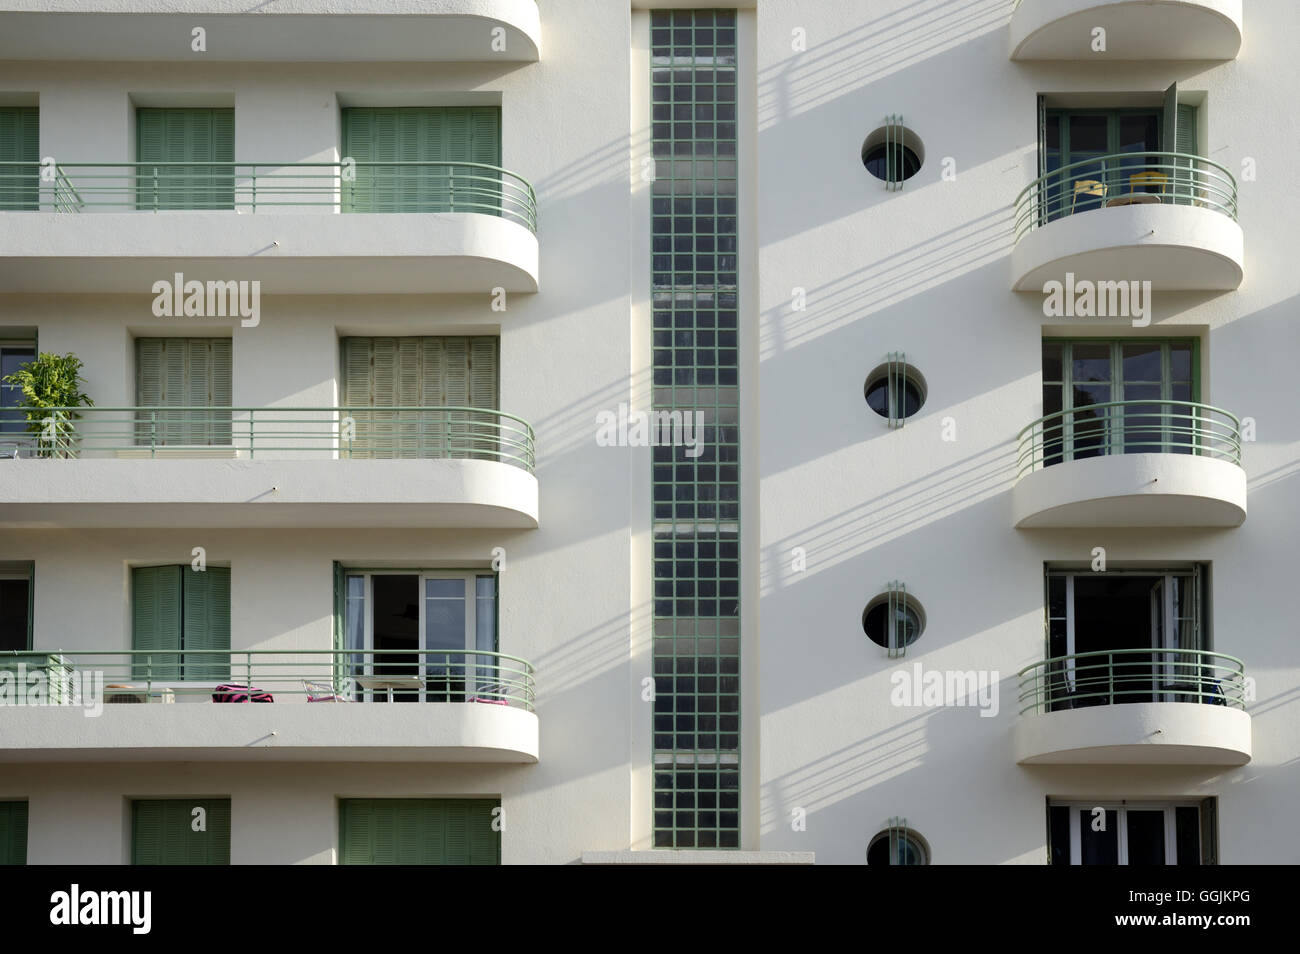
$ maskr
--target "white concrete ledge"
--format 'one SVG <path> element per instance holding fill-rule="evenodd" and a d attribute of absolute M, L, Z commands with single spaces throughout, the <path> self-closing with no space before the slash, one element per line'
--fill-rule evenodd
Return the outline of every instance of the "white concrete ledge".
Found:
<path fill-rule="evenodd" d="M 583 851 L 581 863 L 593 865 L 810 865 L 815 863 L 815 852 L 700 850 L 653 850 L 637 851 L 628 850 L 624 851 Z"/>
<path fill-rule="evenodd" d="M 194 60 L 190 40 L 192 27 L 203 26 L 207 32 L 207 49 L 202 58 L 211 61 L 350 61 L 383 62 L 478 61 L 537 62 L 541 51 L 540 13 L 536 0 L 277 0 L 271 4 L 249 0 L 0 0 L 0 59 L 169 61 Z"/>
<path fill-rule="evenodd" d="M 187 280 L 261 281 L 261 295 L 327 293 L 489 293 L 498 286 L 509 292 L 538 291 L 538 242 L 535 233 L 511 219 L 478 213 L 397 213 L 309 214 L 161 211 L 65 213 L 45 212 L 0 212 L 0 286 L 7 292 L 86 292 L 151 294 L 152 284 L 182 271 Z"/>
<path fill-rule="evenodd" d="M 511 464 L 478 460 L 280 460 L 258 459 L 179 460 L 51 459 L 0 459 L 0 527 L 97 527 L 101 528 L 208 527 L 374 527 L 533 528 L 538 525 L 538 482 L 534 475 Z"/>
<path fill-rule="evenodd" d="M 1242 44 L 1242 0 L 1021 0 L 1010 21 L 1011 60 L 1230 60 L 1237 56 Z M 1098 27 L 1106 30 L 1106 50 L 1094 50 L 1094 30 Z"/>
<path fill-rule="evenodd" d="M 76 706 L 0 707 L 0 762 L 225 761 L 417 761 L 477 763 L 536 763 L 539 755 L 539 722 L 535 713 L 512 707 L 472 703 L 366 703 L 348 704 L 279 702 L 267 704 L 105 705 L 100 716 L 88 717 Z"/>
<path fill-rule="evenodd" d="M 1015 528 L 1126 527 L 1235 527 L 1245 522 L 1247 485 L 1245 469 L 1228 461 L 1187 454 L 1117 454 L 1059 463 L 1024 475 L 1013 488 L 1012 501 Z"/>
<path fill-rule="evenodd" d="M 1244 277 L 1244 236 L 1240 225 L 1225 213 L 1195 206 L 1155 203 L 1096 209 L 1069 215 L 1028 231 L 1014 247 L 1011 258 L 1013 291 L 1042 292 L 1047 281 L 1066 281 L 1066 273 L 1073 273 L 1076 281 L 1150 281 L 1153 290 L 1230 290 L 1239 287 Z"/>
<path fill-rule="evenodd" d="M 1015 729 L 1016 762 L 1020 764 L 1161 764 L 1238 766 L 1249 762 L 1252 755 L 1252 722 L 1248 712 L 1232 707 L 1192 703 L 1169 702 L 1108 705 L 1053 712 L 1024 714 L 1018 718 Z"/>

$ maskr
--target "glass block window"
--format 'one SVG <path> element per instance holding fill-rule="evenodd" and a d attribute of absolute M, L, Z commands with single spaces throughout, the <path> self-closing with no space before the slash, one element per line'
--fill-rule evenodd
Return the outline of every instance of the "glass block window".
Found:
<path fill-rule="evenodd" d="M 702 447 L 655 446 L 653 458 L 655 711 L 654 716 L 654 846 L 662 848 L 739 848 L 740 747 L 739 452 L 736 22 L 736 11 L 676 10 L 651 13 L 652 146 L 654 159 L 652 261 L 654 411 L 689 414 L 702 428 Z"/>

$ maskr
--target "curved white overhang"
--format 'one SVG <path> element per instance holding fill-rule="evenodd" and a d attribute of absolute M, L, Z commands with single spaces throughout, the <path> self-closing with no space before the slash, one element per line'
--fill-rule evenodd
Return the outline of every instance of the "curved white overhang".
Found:
<path fill-rule="evenodd" d="M 157 527 L 336 527 L 537 528 L 538 522 L 538 483 L 534 474 L 512 464 L 485 460 L 311 460 L 259 459 L 0 459 L 0 527 L 148 528 Z"/>
<path fill-rule="evenodd" d="M 193 61 L 197 55 L 208 61 L 429 62 L 479 61 L 536 62 L 541 56 L 540 14 L 536 0 L 311 0 L 277 0 L 273 4 L 241 0 L 0 0 L 0 60 Z M 200 54 L 191 50 L 191 31 L 197 26 L 206 30 L 206 50 Z"/>
<path fill-rule="evenodd" d="M 1073 273 L 1076 281 L 1150 281 L 1152 290 L 1230 290 L 1239 287 L 1244 277 L 1244 234 L 1239 224 L 1231 217 L 1214 210 L 1187 205 L 1152 203 L 1097 209 L 1066 216 L 1028 231 L 1012 249 L 1012 286 L 1015 291 L 1042 292 L 1049 281 L 1065 282 L 1067 273 Z"/>
<path fill-rule="evenodd" d="M 1152 702 L 1098 706 L 1053 712 L 1026 713 L 1019 716 L 1014 730 L 1016 759 L 1019 764 L 1160 764 L 1237 766 L 1247 764 L 1252 756 L 1251 716 L 1243 710 L 1234 707 L 1181 702 Z"/>
<path fill-rule="evenodd" d="M 1010 27 L 1011 60 L 1230 60 L 1237 56 L 1242 44 L 1242 0 L 1021 0 L 1012 15 Z M 1105 51 L 1095 49 L 1094 32 L 1098 27 L 1105 30 Z"/>
<path fill-rule="evenodd" d="M 10 292 L 85 292 L 150 294 L 153 283 L 181 271 L 189 281 L 261 281 L 261 294 L 491 293 L 498 286 L 511 293 L 538 291 L 538 239 L 529 228 L 506 217 L 469 212 L 301 214 L 174 211 L 109 213 L 0 212 L 0 285 Z"/>
<path fill-rule="evenodd" d="M 519 708 L 481 703 L 342 704 L 293 702 L 233 705 L 191 702 L 168 705 L 104 705 L 99 712 L 74 706 L 4 706 L 0 711 L 0 762 L 109 761 L 353 761 L 376 762 L 415 761 L 475 763 L 537 763 L 539 756 L 539 720 L 535 713 Z"/>
<path fill-rule="evenodd" d="M 1143 454 L 1117 454 L 1064 462 L 1023 475 L 1012 490 L 1014 525 L 1018 528 L 1150 527 L 1234 527 L 1242 524 L 1247 513 L 1245 469 L 1225 460 L 1187 454 L 1151 453 Z"/>

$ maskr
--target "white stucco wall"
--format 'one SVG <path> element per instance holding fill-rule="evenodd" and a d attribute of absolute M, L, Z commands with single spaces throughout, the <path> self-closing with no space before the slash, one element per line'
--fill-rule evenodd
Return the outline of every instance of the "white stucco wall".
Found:
<path fill-rule="evenodd" d="M 818 862 L 861 863 L 870 837 L 900 815 L 930 843 L 935 863 L 1044 863 L 1046 797 L 1218 796 L 1222 862 L 1297 862 L 1296 840 L 1280 836 L 1300 775 L 1296 658 L 1291 646 L 1291 569 L 1298 521 L 1293 475 L 1299 438 L 1291 363 L 1300 335 L 1291 315 L 1300 283 L 1290 252 L 1300 197 L 1287 170 L 1297 121 L 1281 103 L 1300 80 L 1286 37 L 1300 28 L 1300 12 L 1287 3 L 1251 3 L 1242 56 L 1228 63 L 1012 63 L 1007 58 L 1009 2 L 970 0 L 956 14 L 937 3 L 763 1 L 758 10 L 760 321 L 762 848 L 816 851 Z M 1204 93 L 1200 131 L 1204 153 L 1238 173 L 1248 278 L 1234 293 L 1157 293 L 1152 327 L 1043 317 L 1041 295 L 1010 292 L 1011 206 L 1035 173 L 1037 93 L 1161 91 L 1176 80 L 1185 93 Z M 1213 572 L 1213 633 L 1216 650 L 1241 657 L 1257 681 L 1253 761 L 1241 768 L 1017 766 L 1012 742 L 1018 669 L 1043 656 L 1044 561 L 1088 562 L 1099 545 L 1111 561 L 1209 561 Z M 1241 528 L 1217 530 L 1014 530 L 1011 502 L 1017 432 L 1042 414 L 1040 339 L 1086 327 L 1118 336 L 1179 333 L 1203 336 L 1202 400 L 1258 421 L 1258 440 L 1245 446 L 1250 514 Z M 997 670 L 1002 688 L 998 716 L 983 719 L 975 708 L 896 708 L 889 703 L 890 673 L 919 662 L 927 669 Z M 896 432 L 864 405 L 863 380 L 892 351 L 902 351 L 929 383 L 925 407 Z M 892 580 L 904 581 L 929 617 L 926 631 L 899 661 L 862 634 L 861 611 Z M 899 193 L 889 193 L 858 161 L 862 141 L 893 112 L 925 143 L 925 166 Z M 807 809 L 807 832 L 792 831 L 792 809 Z M 807 289 L 807 311 L 791 311 L 793 289 Z M 807 571 L 792 572 L 794 547 L 806 548 Z M 1258 181 L 1241 181 L 1246 156 L 1257 162 Z M 790 48 L 795 28 L 806 31 L 806 53 Z M 945 156 L 955 163 L 956 181 L 943 181 Z M 942 440 L 945 417 L 955 424 L 956 441 Z"/>
<path fill-rule="evenodd" d="M 1300 77 L 1290 49 L 1300 12 L 1279 0 L 1252 3 L 1241 57 L 1228 63 L 1011 63 L 1006 0 L 969 0 L 957 16 L 936 0 L 761 0 L 757 8 L 751 150 L 743 164 L 744 258 L 745 648 L 743 848 L 768 852 L 814 852 L 819 862 L 862 863 L 870 837 L 899 815 L 928 840 L 936 863 L 1043 863 L 1046 799 L 1218 797 L 1222 862 L 1298 862 L 1295 839 L 1280 837 L 1300 781 L 1300 730 L 1289 596 L 1300 517 L 1292 484 L 1300 438 L 1292 366 L 1300 336 L 1291 314 L 1300 283 L 1290 245 L 1300 203 L 1290 170 L 1297 123 L 1289 104 Z M 193 545 L 231 566 L 235 647 L 329 646 L 331 560 L 413 566 L 485 566 L 495 545 L 509 553 L 501 588 L 501 647 L 537 665 L 541 760 L 535 766 L 366 765 L 363 789 L 355 765 L 21 765 L 0 772 L 0 796 L 32 800 L 32 861 L 122 861 L 126 797 L 186 793 L 233 797 L 233 861 L 331 862 L 337 796 L 499 794 L 507 813 L 506 862 L 574 862 L 585 852 L 648 847 L 650 709 L 638 696 L 647 659 L 649 453 L 595 446 L 595 413 L 648 397 L 647 190 L 627 178 L 644 151 L 644 61 L 626 4 L 545 0 L 545 53 L 537 64 L 136 64 L 0 63 L 0 93 L 39 95 L 43 151 L 64 161 L 131 160 L 131 102 L 235 104 L 239 160 L 337 159 L 339 103 L 434 103 L 497 96 L 503 107 L 503 162 L 538 188 L 541 290 L 493 313 L 487 295 L 298 295 L 267 298 L 259 328 L 220 327 L 235 338 L 235 404 L 334 404 L 339 334 L 501 333 L 501 406 L 537 427 L 540 528 L 533 530 L 3 530 L 0 560 L 36 560 L 36 646 L 41 648 L 126 644 L 128 563 L 186 559 Z M 1235 171 L 1254 159 L 1258 180 L 1238 178 L 1247 281 L 1236 291 L 1158 294 L 1151 328 L 1043 318 L 1040 296 L 1010 291 L 1011 203 L 1035 174 L 1037 93 L 1159 94 L 1172 82 L 1202 100 L 1202 151 Z M 1016 765 L 1016 671 L 1043 655 L 1043 562 L 1087 562 L 1103 546 L 1111 563 L 1204 561 L 1212 564 L 1214 648 L 1242 658 L 1257 683 L 1251 762 L 1243 767 Z M 1040 337 L 1087 333 L 1200 335 L 1203 401 L 1258 420 L 1258 439 L 1245 448 L 1250 514 L 1241 528 L 1014 530 L 1015 433 L 1041 414 Z M 0 295 L 0 329 L 38 327 L 42 350 L 79 352 L 98 404 L 132 404 L 131 335 L 203 333 L 211 324 L 154 319 L 141 295 Z M 909 709 L 889 704 L 890 673 L 919 662 L 925 669 L 997 670 L 1002 691 L 996 717 L 971 708 Z M 902 661 L 889 660 L 860 630 L 863 606 L 896 578 L 925 606 L 928 628 Z M 927 163 L 900 193 L 887 193 L 859 162 L 863 138 L 893 112 L 924 140 Z M 927 377 L 926 407 L 893 432 L 862 401 L 865 374 L 898 349 Z M 791 826 L 793 809 L 806 809 L 806 831 Z M 807 569 L 793 571 L 794 547 L 805 549 Z M 949 156 L 957 179 L 940 178 Z"/>
<path fill-rule="evenodd" d="M 36 647 L 127 646 L 126 566 L 131 562 L 187 561 L 192 546 L 207 546 L 209 561 L 232 565 L 232 641 L 238 646 L 329 648 L 333 561 L 410 566 L 488 566 L 494 546 L 506 548 L 507 566 L 500 583 L 501 648 L 536 665 L 541 762 L 513 767 L 366 766 L 369 794 L 499 794 L 510 817 L 504 852 L 506 862 L 576 862 L 584 849 L 623 849 L 629 845 L 629 722 L 630 451 L 596 445 L 596 414 L 627 399 L 630 369 L 628 147 L 629 11 L 616 5 L 560 0 L 548 5 L 548 22 L 582 29 L 548 29 L 547 57 L 537 64 L 259 64 L 221 65 L 0 63 L 0 90 L 37 91 L 42 108 L 42 152 L 84 160 L 130 160 L 132 93 L 158 90 L 235 103 L 237 158 L 272 155 L 284 162 L 337 156 L 339 95 L 351 102 L 439 103 L 469 94 L 500 99 L 503 111 L 503 164 L 530 179 L 539 194 L 540 271 L 548 277 L 546 294 L 510 296 L 506 312 L 491 310 L 492 295 L 265 297 L 258 328 L 227 321 L 155 319 L 148 295 L 0 295 L 0 328 L 38 328 L 41 351 L 76 352 L 87 361 L 88 392 L 102 405 L 134 404 L 132 335 L 226 333 L 234 338 L 235 404 L 326 405 L 337 404 L 337 337 L 343 334 L 501 333 L 501 408 L 526 418 L 537 430 L 539 510 L 553 520 L 537 530 L 0 530 L 0 559 L 36 561 Z M 92 785 L 79 767 L 5 766 L 3 791 L 32 801 L 32 861 L 120 861 L 123 797 L 179 790 L 187 781 L 235 799 L 235 861 L 327 860 L 337 824 L 331 799 L 359 788 L 355 768 L 153 766 L 137 771 L 101 766 Z"/>

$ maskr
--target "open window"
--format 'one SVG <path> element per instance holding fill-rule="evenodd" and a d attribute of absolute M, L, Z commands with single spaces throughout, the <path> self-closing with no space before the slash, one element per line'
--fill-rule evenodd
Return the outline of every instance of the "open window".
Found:
<path fill-rule="evenodd" d="M 497 658 L 497 579 L 494 573 L 479 571 L 413 571 L 391 570 L 359 571 L 340 569 L 342 596 L 342 637 L 348 654 L 346 677 L 357 686 L 356 698 L 372 701 L 419 702 L 507 702 L 512 690 Z"/>
<path fill-rule="evenodd" d="M 1217 799 L 1207 798 L 1166 802 L 1122 801 L 1068 801 L 1049 799 L 1047 812 L 1049 859 L 1051 864 L 1076 865 L 1217 865 Z"/>
<path fill-rule="evenodd" d="M 1146 101 L 1147 105 L 1103 105 L 1089 102 L 1086 97 L 1039 97 L 1039 173 L 1044 185 L 1039 209 L 1041 221 L 1052 221 L 1078 212 L 1136 204 L 1192 204 L 1205 194 L 1198 158 L 1198 107 L 1180 99 L 1176 83 L 1162 94 L 1137 95 L 1126 100 Z"/>
<path fill-rule="evenodd" d="M 10 562 L 0 562 L 0 652 L 24 652 L 32 649 L 33 613 L 33 587 L 34 565 L 30 563 Z"/>
<path fill-rule="evenodd" d="M 18 385 L 2 383 L 4 379 L 35 358 L 36 354 L 36 343 L 34 339 L 15 338 L 11 339 L 0 339 L 0 456 L 14 456 L 17 448 L 26 442 L 24 436 L 28 431 L 27 414 L 19 409 L 24 398 Z"/>
<path fill-rule="evenodd" d="M 1199 563 L 1158 569 L 1118 569 L 1104 572 L 1048 567 L 1046 576 L 1048 648 L 1047 711 L 1128 703 L 1161 702 L 1224 704 L 1238 691 L 1231 672 L 1213 655 L 1209 627 L 1209 568 Z"/>

